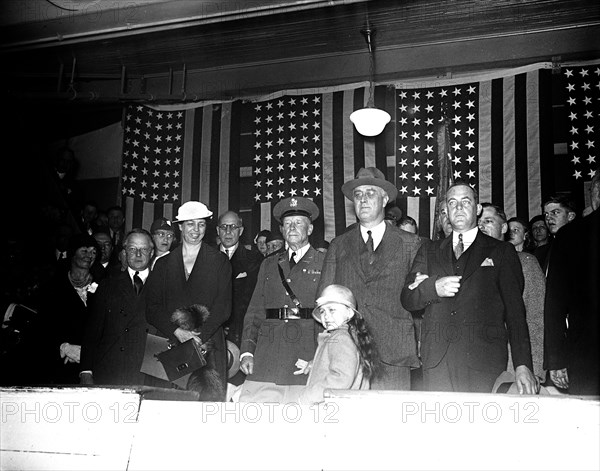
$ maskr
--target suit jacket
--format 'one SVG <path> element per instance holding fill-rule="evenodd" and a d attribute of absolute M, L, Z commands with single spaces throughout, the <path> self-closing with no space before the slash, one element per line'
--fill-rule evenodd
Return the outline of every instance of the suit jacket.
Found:
<path fill-rule="evenodd" d="M 276 319 L 266 319 L 266 309 L 288 306 L 293 307 L 294 303 L 283 287 L 278 268 L 280 266 L 291 288 L 304 308 L 313 308 L 325 255 L 311 247 L 291 270 L 287 251 L 268 256 L 260 266 L 256 286 L 245 316 L 242 338 L 241 353 L 252 353 L 255 357 L 253 375 L 248 376 L 249 380 L 263 382 L 274 382 L 278 384 L 306 384 L 305 375 L 294 375 L 295 363 L 299 357 L 307 361 L 313 358 L 316 349 L 319 326 L 314 319 L 306 319 L 287 321 Z"/>
<path fill-rule="evenodd" d="M 230 260 L 232 268 L 232 286 L 233 291 L 232 300 L 232 309 L 231 316 L 226 324 L 229 328 L 227 338 L 239 347 L 241 344 L 241 339 L 245 314 L 247 309 L 255 287 L 260 266 L 264 258 L 260 253 L 251 251 L 240 244 L 237 248 Z"/>
<path fill-rule="evenodd" d="M 92 370 L 95 384 L 122 385 L 144 385 L 144 375 L 139 372 L 143 359 L 148 328 L 145 315 L 146 303 L 145 296 L 146 288 L 137 296 L 128 272 L 121 272 L 117 275 L 107 278 L 101 282 L 90 308 L 90 315 L 85 327 L 81 357 L 81 371 Z"/>
<path fill-rule="evenodd" d="M 474 241 L 461 257 L 464 266 L 459 292 L 453 297 L 438 297 L 434 284 L 438 278 L 457 274 L 452 248 L 452 237 L 430 243 L 419 250 L 402 293 L 402 303 L 409 310 L 426 309 L 423 319 L 421 351 L 424 369 L 436 367 L 445 355 L 452 342 L 465 353 L 466 366 L 482 371 L 499 374 L 506 369 L 508 355 L 507 340 L 510 339 L 514 366 L 525 365 L 533 372 L 528 330 L 522 296 L 524 281 L 521 265 L 517 253 L 511 244 L 494 239 L 478 231 Z M 407 286 L 413 282 L 417 272 L 430 276 L 412 291 Z"/>
<path fill-rule="evenodd" d="M 600 209 L 596 210 L 586 217 L 568 224 L 559 230 L 553 242 L 548 268 L 544 314 L 544 367 L 553 370 L 567 368 L 570 383 L 569 388 L 570 393 L 579 394 L 600 394 L 599 366 L 600 336 L 599 314 L 600 310 L 599 295 Z M 568 330 L 565 326 L 568 315 Z"/>
<path fill-rule="evenodd" d="M 358 309 L 365 319 L 372 334 L 382 360 L 387 364 L 407 367 L 419 365 L 417 354 L 413 320 L 411 314 L 402 305 L 400 301 L 401 288 L 410 269 L 413 260 L 421 243 L 419 237 L 387 224 L 382 241 L 374 252 L 375 258 L 370 273 L 365 273 L 361 264 L 360 255 L 364 242 L 360 233 L 360 229 L 357 224 L 354 228 L 335 238 L 331 243 L 326 255 L 318 293 L 331 284 L 338 284 L 348 287 L 353 293 L 357 301 Z"/>
<path fill-rule="evenodd" d="M 158 259 L 147 281 L 147 304 L 146 315 L 148 323 L 154 326 L 165 336 L 177 341 L 174 332 L 177 327 L 170 322 L 171 315 L 177 308 L 197 304 L 205 305 L 211 314 L 202 327 L 201 332 L 202 342 L 212 341 L 217 365 L 217 369 L 224 382 L 226 378 L 226 348 L 222 326 L 231 314 L 232 270 L 227 256 L 203 241 L 189 278 L 186 280 L 183 260 L 182 245 L 178 246 L 167 255 Z"/>

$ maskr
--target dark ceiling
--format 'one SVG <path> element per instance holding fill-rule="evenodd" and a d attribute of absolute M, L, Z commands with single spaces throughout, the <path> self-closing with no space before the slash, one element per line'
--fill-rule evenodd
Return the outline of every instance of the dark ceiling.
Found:
<path fill-rule="evenodd" d="M 18 0 L 5 2 L 9 9 L 2 19 L 0 57 L 4 72 L 2 93 L 11 97 L 59 100 L 112 102 L 129 99 L 168 101 L 225 99 L 286 89 L 349 83 L 365 80 L 369 74 L 366 42 L 360 32 L 368 22 L 375 31 L 377 81 L 441 76 L 552 60 L 565 61 L 597 58 L 600 50 L 600 1 L 578 0 L 446 1 L 442 0 L 372 1 L 259 1 L 249 2 L 161 1 L 157 0 L 128 2 Z"/>

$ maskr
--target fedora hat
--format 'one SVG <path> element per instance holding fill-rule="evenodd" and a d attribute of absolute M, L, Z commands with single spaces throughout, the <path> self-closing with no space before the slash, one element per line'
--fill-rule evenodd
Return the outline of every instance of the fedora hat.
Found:
<path fill-rule="evenodd" d="M 228 378 L 232 378 L 240 369 L 240 351 L 236 344 L 228 340 L 226 341 L 227 347 L 227 364 Z"/>
<path fill-rule="evenodd" d="M 353 200 L 353 191 L 357 186 L 368 185 L 377 186 L 383 189 L 387 194 L 391 202 L 395 201 L 398 193 L 397 189 L 394 184 L 386 180 L 385 175 L 380 170 L 375 167 L 369 167 L 365 168 L 361 168 L 358 172 L 355 179 L 347 182 L 342 185 L 342 192 L 349 200 Z"/>
<path fill-rule="evenodd" d="M 196 201 L 188 201 L 181 206 L 178 211 L 177 218 L 172 222 L 180 223 L 188 220 L 209 218 L 213 213 L 203 203 Z"/>

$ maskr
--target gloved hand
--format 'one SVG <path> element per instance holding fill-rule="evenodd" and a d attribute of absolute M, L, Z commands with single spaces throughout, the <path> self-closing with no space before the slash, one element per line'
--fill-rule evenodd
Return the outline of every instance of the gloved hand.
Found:
<path fill-rule="evenodd" d="M 81 345 L 74 345 L 64 342 L 66 343 L 61 344 L 60 349 L 60 354 L 61 358 L 64 358 L 64 363 L 80 363 L 81 349 Z"/>
<path fill-rule="evenodd" d="M 296 375 L 305 374 L 309 374 L 309 373 L 312 368 L 312 361 L 307 362 L 307 361 L 300 359 L 299 358 L 295 364 L 295 366 L 299 369 L 292 374 Z"/>

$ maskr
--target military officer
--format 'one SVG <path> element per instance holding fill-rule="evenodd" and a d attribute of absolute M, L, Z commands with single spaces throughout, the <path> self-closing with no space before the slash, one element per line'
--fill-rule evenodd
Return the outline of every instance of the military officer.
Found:
<path fill-rule="evenodd" d="M 242 387 L 240 401 L 251 402 L 275 402 L 281 399 L 281 386 L 306 384 L 307 375 L 294 374 L 297 359 L 308 361 L 315 355 L 317 334 L 321 331 L 311 315 L 325 255 L 310 246 L 308 239 L 313 230 L 312 222 L 319 216 L 319 209 L 311 200 L 301 197 L 292 197 L 280 201 L 274 208 L 274 218 L 281 223 L 281 232 L 285 240 L 285 250 L 265 259 L 260 268 L 256 286 L 245 317 L 242 336 L 240 369 L 248 376 Z"/>

